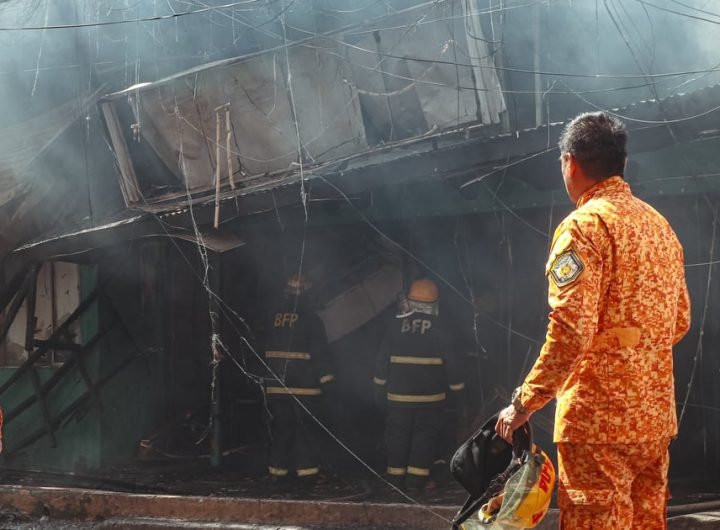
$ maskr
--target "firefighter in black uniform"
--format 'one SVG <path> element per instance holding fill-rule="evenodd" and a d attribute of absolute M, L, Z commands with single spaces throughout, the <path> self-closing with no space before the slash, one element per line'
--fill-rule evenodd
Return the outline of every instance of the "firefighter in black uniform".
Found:
<path fill-rule="evenodd" d="M 293 470 L 298 478 L 315 478 L 319 473 L 319 454 L 316 440 L 312 439 L 317 425 L 314 419 L 299 405 L 298 400 L 315 416 L 320 409 L 323 392 L 328 390 L 334 380 L 324 326 L 321 320 L 307 305 L 304 294 L 308 287 L 303 277 L 295 275 L 289 279 L 284 297 L 273 307 L 265 325 L 264 359 L 271 372 L 265 386 L 268 406 L 271 416 L 271 438 L 268 470 L 271 477 L 278 482 L 291 477 Z"/>
<path fill-rule="evenodd" d="M 422 489 L 427 482 L 432 464 L 436 456 L 438 441 L 443 425 L 443 409 L 448 397 L 460 401 L 464 384 L 462 370 L 451 347 L 451 340 L 438 317 L 438 288 L 430 279 L 420 279 L 413 282 L 406 298 L 401 304 L 401 309 L 390 324 L 379 353 L 375 377 L 376 397 L 387 405 L 386 422 L 387 476 L 392 484 L 412 490 Z"/>

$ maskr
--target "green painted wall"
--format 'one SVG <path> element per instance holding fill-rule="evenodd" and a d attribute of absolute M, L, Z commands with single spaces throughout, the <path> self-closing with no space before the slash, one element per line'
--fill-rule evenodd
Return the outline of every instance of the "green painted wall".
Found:
<path fill-rule="evenodd" d="M 97 410 L 91 406 L 80 410 L 58 429 L 55 434 L 57 444 L 53 446 L 50 436 L 45 436 L 7 462 L 10 467 L 49 471 L 83 471 L 97 468 L 100 463 L 100 427 Z M 56 417 L 66 407 L 86 392 L 86 385 L 75 368 L 69 373 L 50 391 L 45 400 L 51 417 Z M 40 407 L 37 402 L 3 428 L 4 449 L 11 451 L 15 443 L 44 425 L 43 416 Z M 9 411 L 26 398 L 35 392 L 28 372 L 2 396 L 1 404 L 4 411 Z M 97 329 L 98 303 L 90 306 L 82 318 L 82 335 L 86 340 L 94 334 Z M 95 269 L 90 267 L 81 267 L 81 298 L 86 297 L 95 287 Z M 98 378 L 99 356 L 97 350 L 85 358 L 85 364 L 90 377 L 94 380 Z M 47 381 L 57 368 L 43 367 L 36 369 L 41 382 Z M 2 368 L 0 372 L 0 383 L 5 382 L 15 372 L 16 368 Z"/>
<path fill-rule="evenodd" d="M 100 432 L 97 413 L 93 410 L 87 410 L 85 414 L 76 419 L 71 419 L 56 432 L 57 446 L 53 447 L 51 440 L 47 435 L 7 463 L 10 467 L 49 471 L 79 471 L 97 468 L 100 462 L 98 443 L 100 439 Z M 39 407 L 34 405 L 19 416 L 3 429 L 4 447 L 11 450 L 14 442 L 43 426 L 43 418 Z M 46 399 L 51 416 L 55 415 L 65 406 L 83 393 L 86 387 L 81 379 L 73 374 L 56 386 Z M 34 392 L 29 377 L 24 377 L 3 396 L 2 407 L 8 410 Z M 54 368 L 41 368 L 37 370 L 41 381 L 45 381 L 53 374 Z M 0 381 L 5 381 L 15 369 L 1 369 L 0 374 Z M 94 365 L 98 366 L 96 362 L 87 364 L 89 369 Z"/>
<path fill-rule="evenodd" d="M 110 374 L 118 365 L 142 349 L 147 356 L 128 365 L 99 390 L 102 414 L 91 400 L 56 431 L 56 447 L 47 435 L 5 462 L 9 467 L 49 471 L 90 471 L 128 461 L 136 456 L 140 439 L 155 431 L 162 417 L 164 398 L 161 339 L 163 318 L 160 309 L 161 265 L 128 247 L 117 248 L 117 254 L 102 262 L 96 267 L 81 267 L 81 294 L 84 299 L 99 283 L 104 285 L 105 295 L 93 304 L 82 317 L 82 335 L 86 341 L 104 327 L 115 321 L 113 328 L 86 358 L 85 362 L 91 379 L 95 381 Z M 87 390 L 78 370 L 74 369 L 53 388 L 47 397 L 49 412 L 53 418 Z M 4 430 L 5 449 L 12 450 L 13 444 L 44 425 L 41 409 L 36 403 L 8 424 Z M 3 395 L 0 402 L 4 410 L 8 411 L 34 392 L 30 376 L 25 375 Z M 38 369 L 40 381 L 47 381 L 57 368 L 45 367 Z M 0 385 L 15 372 L 15 368 L 0 369 Z M 108 276 L 118 263 L 123 263 L 115 279 L 105 285 Z M 150 278 L 142 273 L 143 267 L 157 268 L 157 273 Z"/>

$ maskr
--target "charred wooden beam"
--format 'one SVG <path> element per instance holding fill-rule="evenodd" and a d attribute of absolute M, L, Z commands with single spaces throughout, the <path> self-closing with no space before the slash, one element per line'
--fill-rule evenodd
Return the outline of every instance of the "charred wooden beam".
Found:
<path fill-rule="evenodd" d="M 81 353 L 86 349 L 82 345 L 70 342 L 60 341 L 52 341 L 41 339 L 34 339 L 32 342 L 34 347 L 44 347 L 48 350 L 64 351 L 68 352 Z"/>
<path fill-rule="evenodd" d="M 47 340 L 46 344 L 37 348 L 29 354 L 27 359 L 11 376 L 5 383 L 0 386 L 0 396 L 12 386 L 50 349 L 48 344 L 56 341 L 58 337 L 62 336 L 72 323 L 83 314 L 98 297 L 100 288 L 97 288 L 88 295 L 68 317 L 51 335 Z"/>
<path fill-rule="evenodd" d="M 46 395 L 65 375 L 76 364 L 76 358 L 73 355 L 64 362 L 42 386 L 41 391 L 41 395 Z M 13 409 L 5 412 L 4 417 L 5 426 L 35 403 L 37 400 L 37 395 L 33 394 L 24 400 Z M 105 335 L 113 328 L 115 323 L 113 322 L 102 329 L 85 344 L 83 348 L 86 352 L 90 352 Z"/>
<path fill-rule="evenodd" d="M 53 428 L 56 429 L 84 406 L 90 397 L 89 392 L 85 392 L 57 414 L 51 423 Z M 38 429 L 19 441 L 17 444 L 5 452 L 5 457 L 9 459 L 16 455 L 21 451 L 43 437 L 46 433 L 45 429 Z M 113 378 L 126 367 L 139 358 L 144 356 L 145 352 L 139 352 L 125 360 L 98 381 L 96 386 L 100 388 Z"/>
<path fill-rule="evenodd" d="M 0 296 L 0 310 L 3 310 L 11 301 L 26 279 L 28 270 L 27 268 L 22 268 L 16 272 Z"/>
<path fill-rule="evenodd" d="M 67 363 L 71 358 L 76 366 L 86 387 L 91 394 L 94 402 L 100 413 L 104 410 L 97 390 L 87 370 L 84 358 L 90 349 L 79 344 L 73 343 L 69 331 L 67 330 L 63 335 L 67 342 L 55 341 L 36 341 L 39 346 L 47 346 L 47 349 L 66 351 L 70 353 L 70 357 L 65 362 Z"/>
<path fill-rule="evenodd" d="M 32 270 L 26 272 L 23 282 L 15 294 L 10 305 L 0 328 L 0 344 L 4 341 L 11 326 L 14 321 L 21 306 L 26 297 L 27 294 L 30 287 L 30 279 L 35 277 Z"/>

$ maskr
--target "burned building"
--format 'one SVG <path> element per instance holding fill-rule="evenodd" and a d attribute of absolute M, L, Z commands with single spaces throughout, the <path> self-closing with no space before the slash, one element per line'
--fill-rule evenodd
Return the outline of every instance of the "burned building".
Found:
<path fill-rule="evenodd" d="M 3 453 L 8 470 L 106 475 L 123 469 L 145 488 L 159 482 L 157 460 L 188 460 L 227 471 L 232 479 L 261 476 L 268 437 L 262 382 L 268 376 L 256 338 L 257 322 L 270 299 L 293 274 L 303 273 L 312 284 L 310 295 L 327 331 L 345 419 L 322 436 L 333 474 L 378 480 L 367 468 L 382 469 L 381 422 L 372 402 L 373 368 L 385 321 L 402 289 L 420 275 L 434 278 L 467 374 L 467 404 L 472 416 L 457 435 L 462 436 L 506 402 L 541 347 L 547 314 L 543 272 L 552 231 L 571 207 L 559 176 L 557 140 L 564 123 L 581 110 L 608 109 L 625 120 L 630 132 L 630 160 L 626 175 L 635 192 L 669 218 L 684 245 L 693 307 L 693 328 L 676 352 L 677 403 L 682 428 L 673 448 L 672 482 L 689 492 L 710 490 L 719 468 L 718 431 L 716 284 L 711 276 L 716 259 L 718 69 L 708 65 L 707 35 L 681 49 L 668 38 L 646 43 L 644 27 L 626 28 L 616 20 L 645 24 L 636 10 L 600 12 L 568 2 L 532 3 L 495 1 L 309 2 L 207 3 L 189 10 L 148 2 L 118 10 L 101 0 L 58 14 L 48 5 L 29 14 L 9 5 L 3 19 L 9 27 L 36 27 L 33 54 L 26 53 L 13 88 L 5 87 L 7 112 L 0 144 L 4 268 L 0 400 L 5 416 Z M 693 28 L 697 21 L 658 11 L 654 35 L 673 23 Z M 534 420 L 547 446 L 553 429 L 551 411 Z M 72 66 L 53 77 L 38 64 Z"/>

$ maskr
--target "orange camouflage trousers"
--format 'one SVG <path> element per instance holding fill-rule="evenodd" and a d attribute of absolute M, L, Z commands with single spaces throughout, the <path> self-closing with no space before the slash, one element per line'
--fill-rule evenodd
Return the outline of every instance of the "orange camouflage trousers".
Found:
<path fill-rule="evenodd" d="M 667 476 L 669 464 L 669 438 L 650 442 L 633 444 L 590 444 L 558 443 L 559 491 L 558 499 L 561 515 L 560 530 L 666 530 L 666 503 L 668 495 Z"/>

